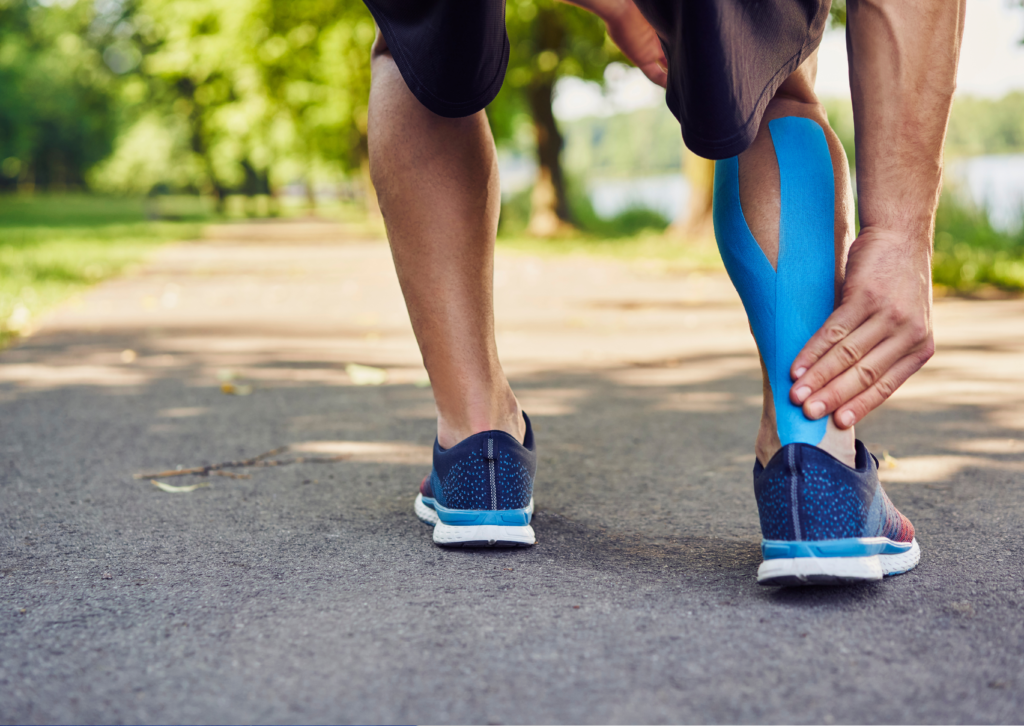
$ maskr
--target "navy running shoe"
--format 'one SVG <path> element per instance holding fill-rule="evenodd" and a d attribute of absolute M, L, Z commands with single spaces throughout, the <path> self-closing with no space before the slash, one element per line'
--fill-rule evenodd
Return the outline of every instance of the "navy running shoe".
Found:
<path fill-rule="evenodd" d="M 507 433 L 495 430 L 475 434 L 449 449 L 442 449 L 435 439 L 432 472 L 422 482 L 413 508 L 419 520 L 434 526 L 433 539 L 436 544 L 447 546 L 486 546 L 509 547 L 533 545 L 536 541 L 534 531 L 530 524 L 534 508 L 533 485 L 536 468 L 536 453 L 533 433 L 529 418 L 523 413 L 526 431 L 523 445 Z"/>
<path fill-rule="evenodd" d="M 920 553 L 912 525 L 893 505 L 881 487 L 877 472 L 878 463 L 861 442 L 856 441 L 856 468 L 851 468 L 815 446 L 799 443 L 786 445 L 775 454 L 765 468 L 757 461 L 754 470 L 754 484 L 763 537 L 762 546 L 763 562 L 758 569 L 758 582 L 763 585 L 841 584 L 877 580 L 909 571 L 919 563 Z"/>

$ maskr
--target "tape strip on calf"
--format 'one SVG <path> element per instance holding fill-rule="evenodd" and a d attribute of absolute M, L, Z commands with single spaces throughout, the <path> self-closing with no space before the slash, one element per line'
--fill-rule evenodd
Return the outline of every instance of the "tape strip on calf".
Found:
<path fill-rule="evenodd" d="M 789 370 L 798 353 L 829 316 L 834 308 L 834 176 L 829 149 L 822 128 L 813 120 L 797 117 L 784 117 L 768 122 L 779 166 L 781 187 L 781 212 L 777 269 L 773 268 L 752 235 L 744 217 L 740 200 L 737 156 L 716 162 L 713 208 L 715 233 L 725 266 L 744 304 L 758 347 L 767 368 L 774 401 L 778 433 L 782 445 L 797 442 L 818 445 L 826 433 L 826 418 L 811 422 L 788 398 L 791 385 Z"/>

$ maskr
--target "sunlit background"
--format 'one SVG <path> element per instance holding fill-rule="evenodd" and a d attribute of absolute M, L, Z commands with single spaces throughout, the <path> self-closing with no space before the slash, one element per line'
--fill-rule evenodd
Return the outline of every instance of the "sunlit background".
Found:
<path fill-rule="evenodd" d="M 27 329 L 33 317 L 79 287 L 119 272 L 161 242 L 195 236 L 210 221 L 316 215 L 380 234 L 380 219 L 368 173 L 366 136 L 372 20 L 360 0 L 0 0 L 0 343 Z M 503 204 L 500 239 L 572 244 L 652 250 L 704 249 L 708 238 L 709 165 L 684 150 L 676 123 L 664 105 L 664 93 L 627 64 L 607 38 L 600 21 L 578 9 L 548 0 L 509 0 L 506 15 L 513 50 L 504 89 L 487 111 L 499 146 Z M 1019 0 L 970 0 L 958 84 L 946 150 L 946 184 L 936 230 L 935 280 L 939 294 L 1002 295 L 1024 291 L 1024 10 Z M 820 52 L 818 91 L 849 154 L 853 151 L 853 132 L 841 7 L 838 3 Z M 537 138 L 548 139 L 560 150 L 557 164 L 539 167 Z"/>

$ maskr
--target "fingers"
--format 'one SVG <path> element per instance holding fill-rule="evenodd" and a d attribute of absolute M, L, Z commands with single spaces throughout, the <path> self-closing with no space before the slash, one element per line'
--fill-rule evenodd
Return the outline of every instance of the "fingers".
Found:
<path fill-rule="evenodd" d="M 828 348 L 809 369 L 801 373 L 790 389 L 790 400 L 797 405 L 804 405 L 806 415 L 815 419 L 832 410 L 846 399 L 840 400 L 830 410 L 825 406 L 816 411 L 812 406 L 821 406 L 822 395 L 814 395 L 814 402 L 808 401 L 813 392 L 821 392 L 824 387 L 839 376 L 848 376 L 876 346 L 888 337 L 891 332 L 879 317 L 872 317 Z M 861 368 L 856 375 L 864 383 L 860 388 L 851 392 L 851 397 L 873 383 L 886 368 L 881 368 L 876 374 L 871 370 Z M 906 351 L 892 351 L 891 364 L 904 355 Z M 827 321 L 825 325 L 816 336 L 830 329 Z M 829 339 L 834 333 L 825 332 L 825 339 Z"/>
<path fill-rule="evenodd" d="M 873 385 L 837 410 L 833 418 L 840 429 L 847 429 L 863 419 L 871 411 L 882 403 L 912 375 L 918 371 L 930 357 L 930 351 L 926 354 L 917 352 L 901 359 L 894 365 Z"/>
<path fill-rule="evenodd" d="M 905 347 L 897 339 L 889 338 L 855 361 L 820 390 L 815 392 L 807 398 L 803 405 L 803 411 L 808 418 L 817 419 L 840 408 L 861 394 L 885 381 L 888 372 L 908 355 Z M 836 421 L 843 428 L 847 428 L 854 423 L 854 419 L 847 422 L 844 415 L 837 415 Z M 892 388 L 886 395 L 891 394 L 896 388 Z M 879 390 L 885 390 L 884 383 Z M 848 410 L 843 413 L 852 415 Z"/>
<path fill-rule="evenodd" d="M 857 329 L 869 318 L 871 313 L 867 310 L 847 303 L 839 306 L 826 320 L 822 326 L 810 339 L 794 360 L 790 373 L 794 381 L 803 377 L 808 370 L 813 366 L 835 346 L 844 340 L 853 331 Z M 823 381 L 830 380 L 831 376 Z"/>

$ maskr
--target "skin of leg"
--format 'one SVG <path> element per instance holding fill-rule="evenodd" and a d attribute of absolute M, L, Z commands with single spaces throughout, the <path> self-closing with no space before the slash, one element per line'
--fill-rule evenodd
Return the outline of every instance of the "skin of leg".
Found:
<path fill-rule="evenodd" d="M 831 153 L 835 179 L 835 278 L 836 300 L 840 298 L 849 247 L 855 237 L 853 196 L 848 161 L 839 139 L 829 126 L 826 113 L 813 91 L 818 58 L 816 51 L 782 84 L 768 105 L 754 142 L 739 158 L 739 181 L 741 204 L 745 218 L 753 236 L 773 266 L 777 265 L 781 208 L 781 190 L 778 164 L 768 126 L 769 121 L 781 117 L 794 116 L 810 118 L 822 126 Z M 755 445 L 757 459 L 765 465 L 781 447 L 776 428 L 773 397 L 765 367 L 762 359 L 764 401 L 761 422 Z M 818 446 L 849 466 L 853 466 L 855 457 L 853 426 L 846 430 L 839 429 L 829 417 L 825 436 Z"/>
<path fill-rule="evenodd" d="M 494 140 L 484 111 L 458 119 L 441 117 L 424 108 L 410 91 L 380 34 L 372 51 L 372 78 L 368 118 L 370 171 L 386 226 L 395 266 L 413 327 L 432 386 L 438 414 L 438 441 L 446 449 L 471 435 L 488 430 L 502 430 L 523 441 L 526 429 L 520 408 L 499 363 L 495 341 L 493 307 L 493 258 L 500 203 L 500 192 Z"/>

